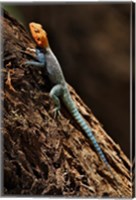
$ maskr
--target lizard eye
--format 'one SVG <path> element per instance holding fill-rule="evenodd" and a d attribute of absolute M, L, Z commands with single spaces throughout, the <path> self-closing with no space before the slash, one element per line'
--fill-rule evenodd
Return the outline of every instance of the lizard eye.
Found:
<path fill-rule="evenodd" d="M 40 38 L 38 36 L 37 40 L 40 41 Z"/>

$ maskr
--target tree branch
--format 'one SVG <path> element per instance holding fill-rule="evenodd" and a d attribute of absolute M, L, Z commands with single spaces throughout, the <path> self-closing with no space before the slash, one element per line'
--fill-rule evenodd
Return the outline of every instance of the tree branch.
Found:
<path fill-rule="evenodd" d="M 51 88 L 50 83 L 43 70 L 22 65 L 25 60 L 31 59 L 31 56 L 24 53 L 27 46 L 31 48 L 35 46 L 23 26 L 5 12 L 2 18 L 2 37 L 4 42 L 3 55 L 4 62 L 3 77 L 4 81 L 3 102 L 3 113 L 4 155 L 4 194 L 35 195 L 61 195 L 68 196 L 113 197 L 132 197 L 131 175 L 130 172 L 131 164 L 120 148 L 105 132 L 99 122 L 88 107 L 87 107 L 76 93 L 73 88 L 69 86 L 69 90 L 81 113 L 91 127 L 96 138 L 111 165 L 111 169 L 117 181 L 118 191 L 110 173 L 100 159 L 92 144 L 68 112 L 63 103 L 61 111 L 62 115 L 61 118 L 54 119 L 52 113 L 53 103 L 49 96 L 49 92 Z M 7 75 L 10 75 L 13 88 L 6 84 Z M 14 69 L 14 73 L 11 73 L 11 69 Z"/>

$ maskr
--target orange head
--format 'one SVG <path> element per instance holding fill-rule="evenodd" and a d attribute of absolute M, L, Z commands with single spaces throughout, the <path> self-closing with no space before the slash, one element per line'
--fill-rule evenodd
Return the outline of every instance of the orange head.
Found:
<path fill-rule="evenodd" d="M 38 46 L 43 48 L 47 48 L 49 45 L 47 35 L 47 33 L 43 30 L 42 25 L 37 23 L 31 22 L 30 24 L 29 22 L 29 27 L 33 38 Z"/>

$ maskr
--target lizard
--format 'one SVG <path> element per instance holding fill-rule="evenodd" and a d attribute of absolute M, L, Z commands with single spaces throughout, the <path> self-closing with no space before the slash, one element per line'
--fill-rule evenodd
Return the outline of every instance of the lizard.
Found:
<path fill-rule="evenodd" d="M 96 151 L 101 159 L 105 164 L 111 173 L 112 178 L 115 180 L 115 177 L 114 177 L 109 163 L 105 155 L 97 141 L 91 129 L 83 117 L 78 110 L 76 105 L 71 96 L 64 76 L 60 65 L 59 62 L 54 54 L 51 49 L 49 43 L 46 32 L 42 27 L 42 25 L 34 22 L 30 22 L 29 25 L 30 31 L 33 38 L 36 43 L 37 46 L 35 50 L 36 54 L 37 61 L 26 61 L 25 63 L 26 65 L 30 65 L 38 67 L 45 67 L 49 78 L 53 86 L 49 94 L 55 104 L 54 113 L 59 113 L 61 108 L 60 99 L 62 100 L 68 110 L 87 136 L 91 141 Z M 117 188 L 117 182 L 116 184 L 115 182 L 116 186 Z M 31 50 L 34 51 L 34 49 Z"/>

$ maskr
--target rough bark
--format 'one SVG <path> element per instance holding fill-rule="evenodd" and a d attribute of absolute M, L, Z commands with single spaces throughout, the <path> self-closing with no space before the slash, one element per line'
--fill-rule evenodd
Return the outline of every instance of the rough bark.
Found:
<path fill-rule="evenodd" d="M 2 24 L 3 52 L 4 65 L 3 72 L 3 80 L 4 88 L 2 92 L 3 108 L 3 126 L 4 144 L 3 148 L 4 174 L 4 183 L 3 194 L 6 195 L 53 195 L 73 196 L 108 197 L 132 197 L 131 175 L 130 171 L 131 167 L 131 163 L 124 154 L 121 149 L 106 133 L 99 122 L 88 107 L 87 107 L 76 93 L 73 88 L 69 86 L 70 92 L 79 110 L 92 129 L 96 138 L 107 158 L 111 166 L 112 173 L 115 176 L 117 185 L 104 164 L 100 159 L 92 144 L 71 116 L 63 104 L 61 110 L 62 117 L 54 119 L 52 112 L 53 103 L 49 96 L 49 92 L 51 87 L 50 83 L 43 70 L 23 65 L 23 62 L 31 57 L 21 51 L 29 47 L 34 47 L 35 45 L 24 28 L 14 19 L 5 12 L 4 17 L 1 17 Z M 14 68 L 14 72 L 11 76 L 12 85 L 16 91 L 11 90 L 8 85 L 5 84 L 9 68 Z"/>

